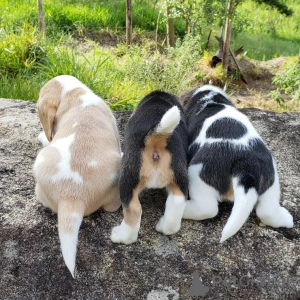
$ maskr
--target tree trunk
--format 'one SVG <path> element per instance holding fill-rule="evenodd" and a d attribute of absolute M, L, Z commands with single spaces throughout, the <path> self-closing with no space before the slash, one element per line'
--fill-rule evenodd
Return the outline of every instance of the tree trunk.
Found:
<path fill-rule="evenodd" d="M 43 4 L 42 0 L 38 0 L 37 2 L 38 6 L 38 30 L 43 37 L 47 36 L 45 34 L 45 24 L 44 17 Z"/>
<path fill-rule="evenodd" d="M 225 30 L 225 35 L 223 49 L 223 54 L 222 63 L 225 74 L 226 75 L 227 75 L 228 65 L 228 60 L 230 43 L 231 33 L 231 20 L 232 14 L 234 10 L 234 1 L 236 0 L 228 0 L 228 4 L 226 21 Z"/>
<path fill-rule="evenodd" d="M 174 23 L 174 19 L 169 17 L 169 10 L 170 10 L 168 6 L 167 7 L 167 46 L 170 47 L 174 47 L 175 45 L 175 38 Z"/>
<path fill-rule="evenodd" d="M 131 0 L 127 0 L 126 13 L 126 42 L 127 46 L 131 45 L 132 41 L 132 7 Z"/>

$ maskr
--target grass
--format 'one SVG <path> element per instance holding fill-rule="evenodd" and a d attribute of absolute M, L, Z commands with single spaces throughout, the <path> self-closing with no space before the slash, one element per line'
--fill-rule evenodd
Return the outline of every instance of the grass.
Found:
<path fill-rule="evenodd" d="M 287 40 L 283 40 L 271 36 L 259 35 L 260 34 L 252 35 L 247 35 L 247 36 L 240 34 L 233 41 L 232 48 L 237 50 L 240 46 L 244 46 L 244 48 L 247 52 L 247 56 L 254 59 L 259 60 L 268 60 L 282 56 L 294 56 L 298 54 L 300 47 L 300 41 Z"/>
<path fill-rule="evenodd" d="M 125 1 L 117 0 L 113 1 L 105 0 L 98 1 L 86 0 L 66 0 L 56 1 L 44 0 L 47 39 L 42 39 L 37 31 L 37 13 L 36 0 L 0 0 L 0 97 L 33 100 L 37 99 L 40 88 L 52 77 L 62 74 L 69 74 L 76 77 L 109 102 L 113 109 L 132 109 L 143 96 L 155 89 L 164 89 L 176 94 L 197 84 L 207 76 L 200 63 L 202 57 L 208 60 L 218 48 L 216 41 L 212 40 L 208 54 L 203 52 L 203 45 L 206 41 L 206 36 L 178 38 L 175 48 L 167 49 L 161 41 L 157 46 L 154 37 L 160 7 L 158 1 L 142 0 L 133 0 L 133 21 L 136 44 L 128 48 L 122 42 L 113 48 L 100 48 L 98 44 L 92 41 L 87 41 L 85 34 L 90 32 L 100 40 L 99 30 L 104 28 L 113 35 L 124 36 L 125 20 Z M 296 14 L 291 18 L 286 19 L 274 11 L 262 11 L 258 5 L 247 0 L 238 7 L 248 20 L 241 28 L 246 31 L 233 35 L 233 49 L 243 45 L 248 57 L 261 60 L 265 60 L 280 56 L 297 56 L 300 46 L 299 21 L 300 5 L 288 0 Z M 175 20 L 175 31 L 178 36 L 183 37 L 185 26 L 183 20 Z M 166 29 L 165 19 L 162 12 L 158 29 L 162 42 Z M 214 76 L 222 82 L 222 71 L 217 68 Z M 219 35 L 219 29 L 213 28 L 213 35 Z M 243 16 L 238 20 L 247 20 Z M 258 21 L 250 23 L 248 19 Z M 238 22 L 233 25 L 238 26 Z M 83 43 L 84 47 L 79 46 Z"/>

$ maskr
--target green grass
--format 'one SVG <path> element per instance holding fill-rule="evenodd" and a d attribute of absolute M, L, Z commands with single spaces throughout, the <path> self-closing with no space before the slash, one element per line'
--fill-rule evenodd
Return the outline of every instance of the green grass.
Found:
<path fill-rule="evenodd" d="M 270 59 L 282 56 L 295 56 L 299 53 L 300 45 L 300 41 L 287 40 L 283 40 L 269 36 L 259 34 L 253 35 L 246 35 L 241 34 L 234 38 L 233 41 L 232 48 L 237 50 L 240 46 L 244 46 L 244 50 L 247 51 L 247 56 L 254 59 L 259 60 L 270 60 Z"/>
<path fill-rule="evenodd" d="M 1 92 L 0 97 L 8 98 L 37 99 L 39 90 L 46 81 L 58 75 L 65 74 L 73 75 L 90 87 L 96 93 L 108 100 L 112 108 L 117 109 L 132 109 L 141 98 L 152 90 L 159 89 L 165 89 L 171 92 L 178 94 L 184 89 L 191 86 L 194 79 L 194 73 L 197 69 L 197 62 L 199 55 L 200 44 L 193 40 L 187 40 L 176 48 L 164 53 L 149 51 L 154 47 L 153 42 L 143 47 L 135 45 L 128 49 L 125 45 L 120 45 L 116 48 L 112 50 L 107 50 L 99 49 L 95 43 L 91 51 L 84 53 L 77 53 L 71 46 L 49 47 L 50 50 L 36 63 L 27 68 L 24 66 L 20 72 L 11 77 L 7 75 L 0 77 Z M 31 86 L 24 92 L 20 81 Z M 194 56 L 187 56 L 185 52 L 194 53 Z"/>
<path fill-rule="evenodd" d="M 143 0 L 133 0 L 133 24 L 137 43 L 128 48 L 122 44 L 110 49 L 103 49 L 90 40 L 87 51 L 78 47 L 79 41 L 83 41 L 85 32 L 92 32 L 95 36 L 101 28 L 124 37 L 125 21 L 125 1 L 121 0 L 66 0 L 56 1 L 44 0 L 47 39 L 43 40 L 37 31 L 37 13 L 36 0 L 0 0 L 0 97 L 30 100 L 36 100 L 40 89 L 46 81 L 60 74 L 69 74 L 76 77 L 109 102 L 113 109 L 132 109 L 143 96 L 155 89 L 164 89 L 177 94 L 193 85 L 205 75 L 199 67 L 199 61 L 203 55 L 203 46 L 207 35 L 194 37 L 188 36 L 178 40 L 175 48 L 167 49 L 165 45 L 158 44 L 160 51 L 156 50 L 157 46 L 153 40 L 144 38 L 145 33 L 151 32 L 153 37 L 156 29 L 157 18 L 161 7 L 157 1 Z M 286 19 L 273 10 L 262 10 L 260 6 L 248 0 L 238 7 L 242 14 L 233 24 L 242 32 L 233 34 L 233 49 L 243 45 L 248 57 L 256 59 L 265 60 L 280 56 L 293 56 L 298 55 L 300 44 L 299 24 L 300 4 L 287 0 L 287 4 L 291 3 L 295 13 L 293 17 Z M 175 32 L 182 37 L 186 26 L 182 20 L 176 20 Z M 160 41 L 166 32 L 165 19 L 162 12 L 159 24 Z M 213 37 L 208 55 L 213 55 L 218 47 Z M 219 35 L 219 29 L 213 28 L 213 35 Z M 244 19 L 247 26 L 241 25 Z"/>

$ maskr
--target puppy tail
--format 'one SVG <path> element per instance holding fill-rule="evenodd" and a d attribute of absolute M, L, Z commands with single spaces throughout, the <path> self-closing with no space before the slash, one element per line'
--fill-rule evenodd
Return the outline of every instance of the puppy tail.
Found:
<path fill-rule="evenodd" d="M 163 116 L 160 122 L 157 126 L 155 132 L 155 133 L 162 134 L 171 134 L 180 122 L 180 111 L 178 107 L 176 106 L 174 106 L 168 110 Z"/>
<path fill-rule="evenodd" d="M 232 211 L 230 216 L 222 232 L 222 236 L 220 242 L 222 243 L 230 237 L 237 233 L 246 221 L 258 199 L 258 195 L 256 190 L 254 186 L 247 187 L 241 183 L 239 179 L 235 178 L 233 180 L 234 199 L 234 203 Z M 248 181 L 252 177 L 248 175 Z"/>
<path fill-rule="evenodd" d="M 61 247 L 63 257 L 66 265 L 74 278 L 75 264 L 77 248 L 78 235 L 80 226 L 83 218 L 84 210 L 84 206 L 78 203 L 74 203 L 73 201 L 61 201 L 58 206 L 58 228 Z"/>

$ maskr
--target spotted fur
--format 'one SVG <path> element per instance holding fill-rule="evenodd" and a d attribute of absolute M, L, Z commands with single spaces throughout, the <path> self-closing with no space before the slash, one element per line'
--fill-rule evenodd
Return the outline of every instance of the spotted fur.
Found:
<path fill-rule="evenodd" d="M 190 199 L 187 203 L 183 218 L 201 220 L 214 217 L 218 212 L 218 201 L 225 199 L 234 201 L 232 212 L 222 232 L 221 243 L 235 234 L 243 225 L 255 205 L 257 215 L 264 224 L 274 227 L 293 227 L 293 219 L 289 212 L 279 204 L 280 196 L 280 189 L 276 166 L 273 156 L 247 117 L 236 109 L 225 92 L 216 87 L 207 85 L 199 88 L 185 95 L 185 99 L 180 100 L 184 103 L 189 136 L 189 165 L 188 169 L 189 179 L 189 191 Z"/>

